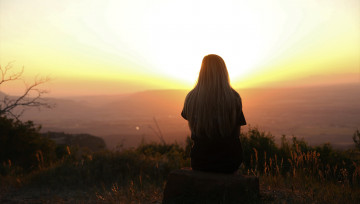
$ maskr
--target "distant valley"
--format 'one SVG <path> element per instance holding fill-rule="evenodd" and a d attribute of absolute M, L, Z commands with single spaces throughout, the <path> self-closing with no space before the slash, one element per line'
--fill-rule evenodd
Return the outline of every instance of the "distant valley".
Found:
<path fill-rule="evenodd" d="M 190 135 L 187 123 L 180 115 L 184 99 L 189 90 L 151 90 L 132 94 L 105 96 L 89 96 L 57 99 L 49 97 L 48 102 L 56 105 L 53 109 L 27 110 L 22 117 L 23 120 L 32 120 L 36 123 L 42 125 L 42 132 L 52 131 L 76 134 L 87 133 L 104 138 L 108 148 L 112 149 L 117 146 L 130 147 L 136 146 L 142 141 L 148 142 L 157 141 L 162 134 L 166 142 L 173 142 L 184 143 L 186 136 Z M 243 109 L 248 125 L 258 127 L 261 131 L 271 132 L 277 140 L 283 135 L 292 136 L 303 138 L 310 144 L 314 145 L 329 142 L 338 148 L 348 147 L 352 145 L 352 136 L 356 129 L 360 129 L 360 84 L 293 88 L 276 88 L 246 89 L 238 90 L 242 98 L 243 104 Z"/>

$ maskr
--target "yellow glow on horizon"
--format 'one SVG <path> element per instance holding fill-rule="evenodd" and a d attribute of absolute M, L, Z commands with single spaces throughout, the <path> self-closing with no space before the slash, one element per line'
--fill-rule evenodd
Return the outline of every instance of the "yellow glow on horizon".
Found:
<path fill-rule="evenodd" d="M 16 67 L 24 66 L 26 78 L 37 74 L 54 78 L 54 92 L 65 92 L 60 88 L 78 84 L 78 93 L 92 92 L 85 87 L 90 87 L 98 93 L 108 90 L 123 92 L 129 90 L 139 90 L 159 88 L 190 88 L 195 84 L 203 55 L 214 53 L 223 57 L 229 70 L 232 84 L 237 87 L 251 87 L 304 78 L 315 75 L 360 74 L 360 25 L 360 3 L 356 0 L 315 1 L 311 0 L 286 1 L 276 0 L 233 1 L 229 0 L 221 1 L 206 0 L 196 1 L 189 0 L 177 1 L 160 0 L 150 1 L 146 0 L 122 1 L 113 0 L 105 1 L 96 0 L 89 2 L 77 0 L 72 1 L 40 0 L 28 1 L 27 0 L 0 1 L 0 61 L 1 67 L 14 59 Z"/>

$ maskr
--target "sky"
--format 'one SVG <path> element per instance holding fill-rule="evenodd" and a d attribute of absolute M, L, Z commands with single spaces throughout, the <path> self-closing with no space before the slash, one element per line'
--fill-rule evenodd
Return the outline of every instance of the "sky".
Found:
<path fill-rule="evenodd" d="M 11 62 L 13 73 L 24 68 L 23 79 L 29 84 L 37 77 L 50 77 L 51 81 L 44 84 L 44 88 L 50 90 L 50 96 L 98 95 L 107 94 L 118 94 L 151 89 L 190 89 L 195 85 L 202 59 L 206 54 L 219 54 L 225 61 L 229 71 L 232 87 L 237 88 L 248 88 L 268 86 L 284 87 L 344 83 L 360 83 L 360 0 L 254 0 L 250 1 L 236 0 L 215 1 L 211 0 L 82 0 L 0 0 L 0 66 L 4 67 Z M 0 91 L 12 94 L 21 93 L 25 85 L 19 82 L 2 85 Z"/>

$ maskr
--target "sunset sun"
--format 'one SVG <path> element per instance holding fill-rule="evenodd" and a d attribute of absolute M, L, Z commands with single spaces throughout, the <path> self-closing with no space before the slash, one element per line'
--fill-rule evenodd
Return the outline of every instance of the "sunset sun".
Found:
<path fill-rule="evenodd" d="M 286 2 L 280 1 L 224 1 L 220 3 L 216 1 L 170 1 L 160 0 L 153 2 L 144 0 L 134 1 L 93 1 L 85 5 L 79 1 L 64 3 L 56 1 L 41 2 L 41 7 L 34 3 L 22 2 L 21 6 L 8 2 L 1 2 L 0 26 L 1 32 L 0 61 L 2 65 L 15 61 L 14 66 L 19 68 L 25 65 L 27 78 L 36 75 L 51 76 L 54 80 L 51 87 L 53 94 L 84 94 L 105 92 L 109 93 L 150 89 L 161 89 L 165 88 L 190 89 L 196 81 L 202 59 L 205 55 L 213 53 L 223 57 L 228 67 L 232 84 L 239 88 L 263 86 L 278 83 L 286 85 L 295 80 L 300 85 L 307 82 L 300 81 L 308 78 L 323 83 L 333 83 L 335 75 L 339 82 L 349 81 L 354 82 L 358 81 L 360 51 L 356 45 L 360 44 L 360 28 L 358 24 L 358 1 L 348 1 L 346 5 L 337 0 L 332 3 L 303 1 Z M 322 76 L 316 79 L 312 76 Z"/>

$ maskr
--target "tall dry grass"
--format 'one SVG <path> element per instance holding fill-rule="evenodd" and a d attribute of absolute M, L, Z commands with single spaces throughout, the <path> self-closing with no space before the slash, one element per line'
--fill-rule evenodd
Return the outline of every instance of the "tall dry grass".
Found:
<path fill-rule="evenodd" d="M 133 203 L 156 202 L 161 201 L 162 193 L 168 175 L 172 170 L 190 166 L 189 151 L 191 147 L 191 141 L 188 137 L 185 147 L 175 144 L 141 144 L 136 148 L 125 150 L 109 151 L 109 150 L 93 153 L 86 152 L 79 156 L 76 148 L 66 147 L 66 153 L 62 159 L 53 162 L 47 166 L 42 162 L 42 153 L 37 154 L 39 169 L 30 173 L 22 173 L 9 161 L 1 165 L 4 174 L 0 176 L 0 181 L 3 186 L 16 186 L 25 189 L 39 189 L 43 188 L 69 192 L 79 190 L 88 192 L 88 199 L 100 202 L 117 203 Z M 275 144 L 273 135 L 259 131 L 255 128 L 252 128 L 241 136 L 244 153 L 244 161 L 239 170 L 243 174 L 259 176 L 263 195 L 262 200 L 266 203 L 278 203 L 284 201 L 288 203 L 357 203 L 360 199 L 360 156 L 356 150 L 341 151 L 332 149 L 328 143 L 317 147 L 312 147 L 294 137 L 289 140 L 284 136 L 280 145 Z"/>

